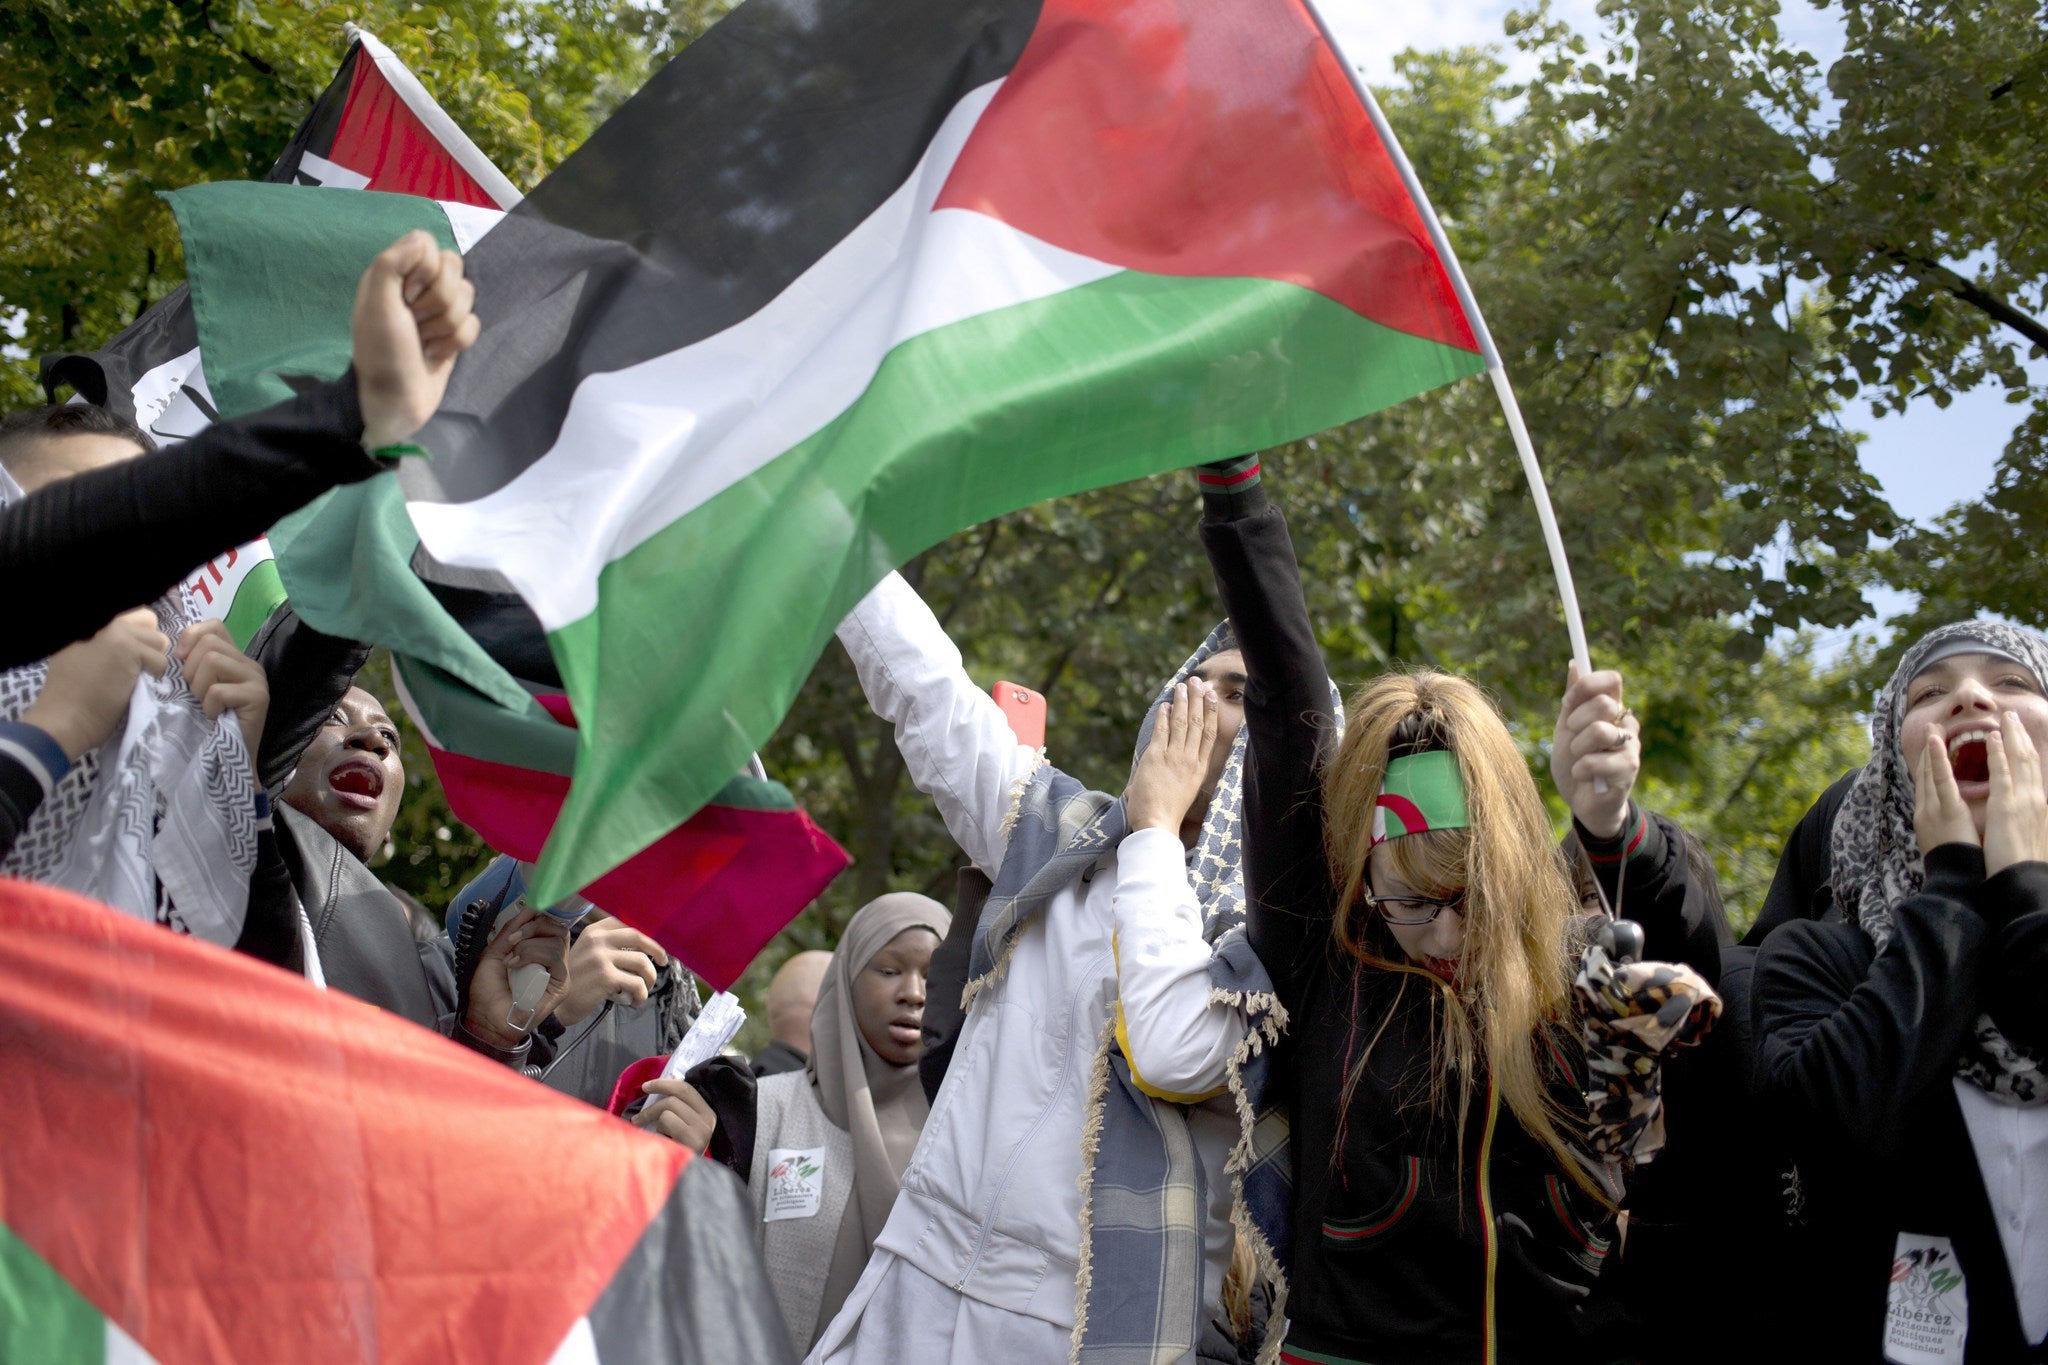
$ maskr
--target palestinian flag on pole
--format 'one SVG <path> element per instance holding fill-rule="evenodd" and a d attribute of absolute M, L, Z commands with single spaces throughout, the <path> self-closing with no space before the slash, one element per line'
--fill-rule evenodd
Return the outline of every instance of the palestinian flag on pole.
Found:
<path fill-rule="evenodd" d="M 507 210 L 520 200 L 517 191 L 439 106 L 398 58 L 371 34 L 350 26 L 350 45 L 338 71 L 268 175 L 271 182 L 320 184 L 418 195 L 486 209 Z M 179 286 L 98 351 L 46 355 L 41 362 L 41 380 L 50 396 L 67 384 L 86 401 L 127 415 L 164 444 L 186 438 L 212 422 L 218 414 L 199 359 L 199 340 L 185 286 Z"/>
<path fill-rule="evenodd" d="M 391 647 L 400 700 L 426 740 L 452 811 L 496 850 L 537 860 L 570 793 L 577 746 L 576 717 L 538 624 L 519 597 L 486 584 L 429 582 L 417 570 L 424 561 L 397 482 L 379 478 L 336 490 L 274 527 L 270 539 L 293 608 L 318 629 L 338 620 Z M 348 313 L 360 272 L 375 254 L 409 229 L 427 229 L 445 246 L 470 250 L 461 221 L 480 212 L 412 196 L 371 193 L 341 196 L 298 187 L 221 182 L 170 195 L 181 229 L 197 321 L 225 415 L 254 411 L 287 397 L 300 376 L 334 377 L 349 363 Z M 592 902 L 654 936 L 714 988 L 727 988 L 755 955 L 845 867 L 848 857 L 796 804 L 786 789 L 758 774 L 735 776 L 744 756 L 704 808 L 580 889 Z"/>
<path fill-rule="evenodd" d="M 581 726 L 574 779 L 535 891 L 552 898 L 603 875 L 695 814 L 776 726 L 838 620 L 886 570 L 961 527 L 1046 498 L 1262 447 L 1322 430 L 1483 368 L 1477 342 L 1416 204 L 1314 12 L 1299 0 L 749 0 L 689 47 L 557 169 L 470 254 L 485 329 L 421 440 L 435 455 L 400 471 L 430 579 L 475 572 L 513 585 L 544 626 Z M 346 610 L 310 621 L 330 633 L 388 635 L 390 624 Z"/>
<path fill-rule="evenodd" d="M 351 24 L 345 27 L 351 41 L 339 70 L 267 177 L 270 182 L 397 192 L 488 208 L 509 209 L 521 199 L 517 190 L 430 95 L 403 62 L 375 36 Z"/>
<path fill-rule="evenodd" d="M 239 955 L 141 923 L 64 891 L 0 880 L 0 1084 L 10 1115 L 0 1153 L 0 1360 L 24 1362 L 476 1362 L 779 1361 L 793 1358 L 750 1233 L 751 1209 L 732 1174 L 401 1020 Z"/>
<path fill-rule="evenodd" d="M 268 175 L 270 181 L 372 189 L 418 195 L 490 212 L 484 218 L 469 217 L 473 237 L 520 197 L 511 184 L 428 94 L 410 70 L 375 36 L 349 25 L 350 44 L 340 68 Z M 165 444 L 188 438 L 215 420 L 219 411 L 208 386 L 187 288 L 181 285 L 98 351 L 45 356 L 40 371 L 48 395 L 69 384 L 82 400 L 121 412 Z M 269 546 L 259 540 L 197 570 L 190 582 L 203 619 L 220 618 L 244 648 L 283 598 Z"/>

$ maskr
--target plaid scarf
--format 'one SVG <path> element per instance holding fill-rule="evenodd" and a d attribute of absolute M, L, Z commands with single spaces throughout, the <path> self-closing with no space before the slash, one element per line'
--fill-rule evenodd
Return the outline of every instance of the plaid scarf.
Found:
<path fill-rule="evenodd" d="M 2024 664 L 2048 687 L 2048 640 L 2037 633 L 1986 620 L 1941 626 L 1922 637 L 1902 659 L 1872 710 L 1872 757 L 1856 779 L 1835 820 L 1831 840 L 1831 881 L 1836 901 L 1882 951 L 1892 935 L 1892 907 L 1921 890 L 1925 869 L 1913 826 L 1913 760 L 1904 753 L 1901 731 L 1911 682 L 1937 651 L 1960 642 L 1976 642 Z M 2003 1104 L 2048 1105 L 2048 1080 L 2040 1055 L 2006 1037 L 1987 1014 L 1980 1016 L 1958 1059 L 1958 1075 Z"/>
<path fill-rule="evenodd" d="M 1188 1128 L 1187 1107 L 1144 1094 L 1116 1044 L 1113 1007 L 1096 1042 L 1083 1135 L 1083 1193 L 1080 1264 L 1071 1360 L 1098 1365 L 1179 1361 L 1193 1353 L 1204 1332 L 1202 1283 L 1209 1180 Z M 1288 1129 L 1285 1115 L 1261 1108 L 1272 1050 L 1287 1022 L 1269 975 L 1250 948 L 1244 923 L 1242 783 L 1247 735 L 1239 730 L 1189 858 L 1189 872 L 1211 946 L 1210 999 L 1242 1013 L 1247 1034 L 1227 1065 L 1227 1092 L 1204 1103 L 1231 1105 L 1241 1129 L 1227 1166 L 1233 1181 L 1233 1223 L 1250 1238 L 1261 1272 L 1274 1287 L 1276 1328 L 1285 1293 L 1274 1248 L 1283 1246 L 1291 1183 L 1286 1164 Z M 965 1004 L 1003 973 L 1021 927 L 1119 845 L 1130 829 L 1122 800 L 1085 787 L 1047 763 L 1024 782 L 1009 813 L 1006 854 L 974 935 Z M 1209 657 L 1236 647 L 1228 622 L 1219 625 L 1159 691 L 1138 734 L 1133 765 L 1149 743 L 1161 704 Z M 1279 1332 L 1268 1331 L 1276 1354 Z"/>

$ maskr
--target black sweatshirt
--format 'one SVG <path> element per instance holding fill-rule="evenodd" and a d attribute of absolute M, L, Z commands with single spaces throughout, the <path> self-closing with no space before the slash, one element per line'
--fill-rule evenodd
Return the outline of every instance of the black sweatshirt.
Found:
<path fill-rule="evenodd" d="M 1312 630 L 1284 520 L 1256 486 L 1233 495 L 1207 490 L 1201 533 L 1247 665 L 1246 874 L 1249 936 L 1293 1018 L 1275 1067 L 1293 1115 L 1294 1200 L 1288 1347 L 1336 1360 L 1392 1365 L 1482 1358 L 1487 1245 L 1498 1252 L 1496 1328 L 1499 1359 L 1606 1359 L 1587 1353 L 1621 1325 L 1612 1296 L 1594 1292 L 1610 1252 L 1612 1216 L 1576 1188 L 1501 1104 L 1488 1140 L 1488 1085 L 1477 1085 L 1461 1142 L 1456 1117 L 1438 1117 L 1427 1100 L 1434 986 L 1416 975 L 1364 968 L 1336 948 L 1330 928 L 1336 896 L 1324 857 L 1320 762 L 1335 733 L 1326 671 Z M 1599 867 L 1610 894 L 1625 875 L 1625 909 L 1643 917 L 1651 944 L 1710 944 L 1715 936 L 1681 886 L 1687 869 L 1675 832 L 1650 819 L 1632 857 Z M 1552 1098 L 1569 1111 L 1583 1112 L 1583 1059 L 1576 1037 L 1557 1036 L 1548 1050 Z M 1355 1047 L 1377 1031 L 1377 1041 L 1349 1107 L 1340 1104 Z M 1494 1208 L 1490 1228 L 1480 1214 L 1482 1199 Z"/>
<path fill-rule="evenodd" d="M 1968 1306 L 1967 1362 L 2048 1361 L 2048 1350 L 2024 1341 L 2007 1261 L 1954 1088 L 1958 1052 L 1986 1012 L 2013 1043 L 2041 1050 L 2048 1033 L 2048 863 L 2021 862 L 1987 879 L 1980 847 L 1948 843 L 1927 853 L 1923 889 L 1893 907 L 1893 936 L 1882 953 L 1854 923 L 1795 920 L 1771 932 L 1758 952 L 1755 987 L 1759 1100 L 1780 1116 L 1794 1139 L 1814 1249 L 1799 1268 L 1800 1326 L 1814 1334 L 1811 1343 L 1793 1343 L 1788 1359 L 1811 1348 L 1841 1361 L 1878 1361 L 1895 1251 L 1900 1233 L 1947 1237 L 1961 1266 Z"/>
<path fill-rule="evenodd" d="M 33 662 L 94 633 L 121 611 L 153 601 L 205 560 L 262 535 L 277 521 L 336 484 L 364 479 L 386 467 L 361 448 L 362 422 L 354 372 L 259 413 L 217 424 L 165 451 L 54 483 L 0 512 L 0 561 L 9 582 L 63 584 L 63 591 L 22 595 L 0 650 L 0 669 Z"/>

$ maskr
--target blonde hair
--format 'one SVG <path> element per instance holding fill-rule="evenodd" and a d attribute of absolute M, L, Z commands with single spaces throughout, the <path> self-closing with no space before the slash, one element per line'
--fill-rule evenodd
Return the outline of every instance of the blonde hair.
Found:
<path fill-rule="evenodd" d="M 1488 698 L 1472 683 L 1439 671 L 1420 669 L 1383 675 L 1350 700 L 1344 737 L 1324 776 L 1327 859 L 1339 897 L 1332 928 L 1339 945 L 1366 966 L 1416 977 L 1436 988 L 1438 1015 L 1432 1027 L 1431 1104 L 1441 1110 L 1449 1076 L 1456 1075 L 1460 1151 L 1475 1084 L 1485 1068 L 1515 1118 L 1587 1193 L 1605 1199 L 1564 1135 L 1583 1121 L 1554 1101 L 1543 1075 L 1544 1034 L 1571 1021 L 1566 940 L 1580 904 L 1534 781 L 1510 733 Z M 1458 989 L 1388 948 L 1385 926 L 1363 902 L 1375 809 L 1394 741 L 1425 734 L 1456 757 L 1470 816 L 1469 828 L 1425 831 L 1388 840 L 1380 849 L 1383 866 L 1422 895 L 1445 897 L 1462 893 L 1463 942 Z M 1346 1113 L 1384 1023 L 1360 1053 L 1346 1079 L 1339 1112 Z"/>

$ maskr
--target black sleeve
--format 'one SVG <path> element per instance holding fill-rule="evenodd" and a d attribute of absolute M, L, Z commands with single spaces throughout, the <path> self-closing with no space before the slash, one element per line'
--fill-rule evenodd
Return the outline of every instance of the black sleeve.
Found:
<path fill-rule="evenodd" d="M 1793 921 L 1825 918 L 1831 906 L 1831 846 L 1833 821 L 1860 771 L 1855 769 L 1834 782 L 1804 815 L 1789 838 L 1759 914 L 1741 943 L 1757 947 L 1774 928 Z"/>
<path fill-rule="evenodd" d="M 288 602 L 277 608 L 258 630 L 246 652 L 264 668 L 271 698 L 257 758 L 259 780 L 270 791 L 281 791 L 307 745 L 332 714 L 370 656 L 373 646 L 319 632 L 302 621 Z"/>
<path fill-rule="evenodd" d="M 1985 881 L 1977 903 L 1993 933 L 1985 957 L 1982 985 L 1984 1009 L 2010 1041 L 2039 1055 L 2048 1055 L 2048 862 L 2017 863 Z"/>
<path fill-rule="evenodd" d="M 1828 1120 L 1848 1140 L 1881 1155 L 1903 1129 L 1902 1115 L 1927 1089 L 1953 1074 L 1956 1054 L 1983 1007 L 1977 981 L 1990 930 L 1971 903 L 1983 881 L 1983 856 L 1976 846 L 1948 843 L 1927 854 L 1924 889 L 1893 907 L 1893 937 L 1881 954 L 1857 925 L 1795 921 L 1773 932 L 1758 952 L 1754 989 L 1758 1039 L 1757 1082 L 1760 1101 Z"/>
<path fill-rule="evenodd" d="M 7 857 L 29 820 L 44 798 L 43 789 L 26 764 L 11 755 L 0 754 L 0 861 Z"/>
<path fill-rule="evenodd" d="M 162 452 L 54 483 L 0 513 L 0 561 L 10 582 L 63 582 L 64 592 L 23 596 L 10 619 L 0 668 L 34 661 L 97 631 L 119 612 L 157 599 L 184 575 L 214 556 L 264 534 L 276 521 L 338 483 L 365 479 L 383 467 L 361 448 L 362 420 L 353 372 L 263 412 L 215 425 Z"/>
<path fill-rule="evenodd" d="M 305 970 L 302 939 L 299 930 L 299 904 L 269 811 L 266 796 L 258 828 L 257 861 L 251 876 L 247 912 L 242 931 L 234 949 L 284 969 L 301 973 Z"/>
<path fill-rule="evenodd" d="M 734 1171 L 745 1182 L 750 1174 L 758 1125 L 757 1081 L 744 1059 L 720 1055 L 692 1068 L 684 1078 L 715 1113 L 717 1121 L 705 1155 Z"/>
<path fill-rule="evenodd" d="M 0 860 L 4 860 L 42 802 L 69 769 L 69 760 L 55 740 L 34 725 L 15 721 L 0 723 Z"/>
<path fill-rule="evenodd" d="M 1609 841 L 1596 838 L 1574 819 L 1566 841 L 1568 855 L 1583 855 L 1612 907 L 1644 928 L 1646 960 L 1684 963 L 1696 969 L 1711 985 L 1719 983 L 1721 948 L 1734 941 L 1715 887 L 1696 875 L 1687 856 L 1684 832 L 1665 816 L 1643 811 L 1631 801 L 1621 833 Z"/>
<path fill-rule="evenodd" d="M 1334 900 L 1323 849 L 1323 817 L 1319 782 L 1324 749 L 1336 733 L 1327 670 L 1313 632 L 1285 519 L 1258 486 L 1232 493 L 1217 492 L 1205 484 L 1201 535 L 1245 661 L 1248 678 L 1245 709 L 1249 753 L 1244 780 L 1248 930 L 1251 943 L 1290 1009 L 1298 1002 L 1306 963 L 1321 960 Z"/>
<path fill-rule="evenodd" d="M 979 869 L 965 863 L 957 872 L 955 905 L 948 934 L 934 952 L 927 977 L 926 1001 L 921 1024 L 923 1047 L 918 1063 L 920 1082 L 928 1102 L 935 1099 L 947 1071 L 965 1018 L 961 1005 L 967 980 L 973 936 L 992 884 Z"/>

